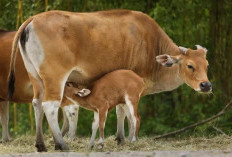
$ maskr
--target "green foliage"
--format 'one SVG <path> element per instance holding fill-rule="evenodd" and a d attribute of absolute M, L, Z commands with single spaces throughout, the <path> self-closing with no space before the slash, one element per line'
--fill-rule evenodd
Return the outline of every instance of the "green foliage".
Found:
<path fill-rule="evenodd" d="M 209 70 L 208 69 L 209 78 L 213 84 L 213 94 L 207 95 L 200 95 L 185 85 L 171 92 L 167 92 L 146 96 L 140 101 L 139 110 L 141 117 L 141 124 L 140 135 L 147 135 L 160 134 L 175 130 L 206 118 L 215 114 L 222 109 L 224 104 L 231 98 L 232 90 L 232 66 L 231 62 L 232 58 L 232 35 L 231 31 L 232 25 L 232 0 L 220 0 L 216 1 L 206 0 L 169 0 L 130 0 L 128 1 L 122 0 L 56 0 L 48 1 L 48 6 L 45 6 L 45 1 L 41 0 L 22 0 L 23 20 L 42 11 L 55 9 L 62 10 L 68 10 L 78 12 L 88 12 L 100 10 L 115 9 L 128 9 L 142 11 L 153 17 L 165 31 L 173 40 L 176 44 L 196 49 L 194 45 L 199 44 L 208 48 Z M 0 0 L 0 28 L 4 28 L 8 30 L 15 30 L 16 24 L 18 4 L 16 0 L 9 1 L 7 0 Z M 202 127 L 198 127 L 193 131 L 189 131 L 185 134 L 201 134 L 216 133 L 212 126 L 215 126 L 227 133 L 231 133 L 232 119 L 232 111 L 230 111 L 223 117 L 219 118 L 216 122 L 210 123 Z M 27 105 L 17 105 L 18 129 L 16 133 L 11 129 L 11 134 L 18 135 L 24 134 L 29 131 L 30 125 Z M 81 109 L 79 112 L 78 135 L 82 136 L 91 134 L 91 123 L 93 116 L 92 112 Z M 116 133 L 116 120 L 115 109 L 108 116 L 106 127 L 106 135 L 111 135 Z M 10 129 L 13 128 L 13 108 L 11 105 L 10 118 Z M 47 131 L 47 125 L 45 125 L 44 130 Z"/>

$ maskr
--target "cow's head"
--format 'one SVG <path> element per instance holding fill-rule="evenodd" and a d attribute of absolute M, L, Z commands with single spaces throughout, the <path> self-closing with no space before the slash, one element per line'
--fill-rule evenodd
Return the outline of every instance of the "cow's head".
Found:
<path fill-rule="evenodd" d="M 197 50 L 188 49 L 183 47 L 179 47 L 181 54 L 176 56 L 171 56 L 166 54 L 157 56 L 156 58 L 157 62 L 164 66 L 169 67 L 173 66 L 174 64 L 178 64 L 179 66 L 179 74 L 182 80 L 188 85 L 195 90 L 199 92 L 211 92 L 212 88 L 211 84 L 208 79 L 207 74 L 207 70 L 208 62 L 206 58 L 207 49 L 199 45 L 196 45 L 197 49 Z"/>
<path fill-rule="evenodd" d="M 66 85 L 64 91 L 64 95 L 68 97 L 73 98 L 76 96 L 84 97 L 90 94 L 91 92 L 90 90 L 85 88 L 81 88 L 70 82 L 66 83 Z"/>

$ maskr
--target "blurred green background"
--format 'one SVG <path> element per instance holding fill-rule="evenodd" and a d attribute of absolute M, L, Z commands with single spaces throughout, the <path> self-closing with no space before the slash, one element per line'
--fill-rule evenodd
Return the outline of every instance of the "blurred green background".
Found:
<path fill-rule="evenodd" d="M 139 112 L 141 116 L 141 128 L 139 134 L 141 136 L 147 136 L 164 133 L 175 130 L 204 119 L 215 114 L 221 110 L 226 102 L 230 101 L 232 94 L 232 31 L 232 0 L 20 0 L 0 0 L 0 28 L 8 30 L 16 30 L 24 20 L 31 16 L 43 11 L 52 10 L 67 10 L 75 12 L 91 12 L 100 10 L 119 9 L 126 9 L 142 11 L 152 17 L 164 30 L 177 45 L 188 47 L 195 49 L 195 44 L 200 44 L 208 49 L 207 57 L 209 61 L 209 65 L 208 76 L 213 85 L 213 94 L 207 95 L 198 94 L 189 87 L 183 85 L 176 90 L 143 97 L 139 105 Z M 34 125 L 32 115 L 28 104 L 18 104 L 10 106 L 10 131 L 11 135 L 34 134 Z M 215 128 L 218 128 L 227 134 L 231 134 L 232 122 L 232 111 L 229 111 L 226 115 L 213 122 L 186 132 L 184 136 L 215 135 L 219 133 Z M 86 136 L 91 134 L 91 125 L 93 117 L 92 112 L 81 109 L 79 112 L 79 119 L 77 133 L 78 136 Z M 108 116 L 105 131 L 106 135 L 112 135 L 116 133 L 116 115 L 114 109 Z M 48 128 L 44 117 L 45 126 L 43 131 L 47 132 Z M 62 119 L 62 114 L 59 118 Z"/>

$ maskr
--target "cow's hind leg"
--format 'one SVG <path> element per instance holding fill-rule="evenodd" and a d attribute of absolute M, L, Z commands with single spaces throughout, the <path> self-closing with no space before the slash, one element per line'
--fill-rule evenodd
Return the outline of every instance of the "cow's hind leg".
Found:
<path fill-rule="evenodd" d="M 19 46 L 21 54 L 22 57 L 31 82 L 33 86 L 34 95 L 32 103 L 34 108 L 35 113 L 36 125 L 36 142 L 35 146 L 36 146 L 38 151 L 40 152 L 42 151 L 46 151 L 46 149 L 43 138 L 42 123 L 43 118 L 44 114 L 42 107 L 42 101 L 44 93 L 44 89 L 43 82 L 41 78 L 38 73 L 38 68 L 42 62 L 43 60 L 43 50 L 33 28 L 32 22 L 27 25 L 20 38 Z"/>
<path fill-rule="evenodd" d="M 33 86 L 34 96 L 33 100 L 32 102 L 35 114 L 36 126 L 36 142 L 35 146 L 36 146 L 38 152 L 47 151 L 47 150 L 44 143 L 43 134 L 43 128 L 42 130 L 43 123 L 42 125 L 43 121 L 44 113 L 42 107 L 42 100 L 44 92 L 44 89 L 42 80 L 38 77 L 33 77 L 33 76 L 29 74 L 29 77 L 31 81 Z"/>
<path fill-rule="evenodd" d="M 58 122 L 58 110 L 60 106 L 66 81 L 71 72 L 71 70 L 63 71 L 60 70 L 59 72 L 55 71 L 52 72 L 51 69 L 48 68 L 47 67 L 43 73 L 42 77 L 44 85 L 44 96 L 42 104 L 43 108 L 44 111 L 48 121 L 51 131 L 52 132 L 55 144 L 55 149 L 58 150 L 68 150 L 68 146 L 65 143 L 62 137 Z M 59 69 L 58 66 L 57 69 Z"/>
<path fill-rule="evenodd" d="M 9 102 L 5 101 L 1 102 L 0 103 L 0 118 L 2 126 L 2 141 L 0 141 L 1 142 L 8 142 L 10 139 L 8 128 L 9 116 Z"/>

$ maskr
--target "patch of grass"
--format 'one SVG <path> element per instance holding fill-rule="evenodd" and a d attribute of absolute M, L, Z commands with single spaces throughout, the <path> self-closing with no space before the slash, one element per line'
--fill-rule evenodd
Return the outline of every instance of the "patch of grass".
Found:
<path fill-rule="evenodd" d="M 115 136 L 112 136 L 105 138 L 105 145 L 102 150 L 98 150 L 97 145 L 97 139 L 95 145 L 92 151 L 102 151 L 106 152 L 108 151 L 112 152 L 117 151 L 143 151 L 166 150 L 206 150 L 226 150 L 232 147 L 232 136 L 222 135 L 212 137 L 194 137 L 176 138 L 160 139 L 154 141 L 152 137 L 140 137 L 138 141 L 131 143 L 126 140 L 121 145 L 117 145 L 116 141 L 114 141 Z M 24 135 L 17 138 L 10 142 L 0 144 L 0 153 L 2 154 L 11 153 L 9 154 L 18 153 L 25 153 L 36 152 L 36 148 L 34 146 L 35 136 L 29 135 Z M 73 141 L 69 141 L 65 138 L 64 138 L 68 145 L 69 145 L 70 151 L 77 152 L 88 152 L 88 146 L 90 138 L 88 137 L 76 137 Z M 45 135 L 44 140 L 49 152 L 55 152 L 54 147 L 53 139 L 51 135 Z"/>

